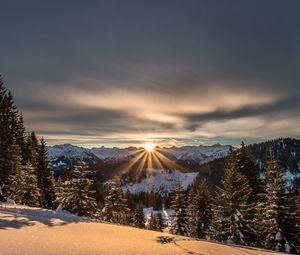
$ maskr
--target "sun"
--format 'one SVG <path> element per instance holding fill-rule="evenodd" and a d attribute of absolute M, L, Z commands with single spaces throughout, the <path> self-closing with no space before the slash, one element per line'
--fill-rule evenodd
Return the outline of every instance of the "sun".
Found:
<path fill-rule="evenodd" d="M 154 143 L 145 143 L 143 146 L 145 150 L 149 151 L 147 152 L 152 152 L 156 146 Z"/>

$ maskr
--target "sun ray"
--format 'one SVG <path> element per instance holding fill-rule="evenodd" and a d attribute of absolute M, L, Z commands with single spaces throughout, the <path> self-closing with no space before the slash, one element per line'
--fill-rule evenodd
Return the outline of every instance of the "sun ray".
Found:
<path fill-rule="evenodd" d="M 153 156 L 152 153 L 148 153 L 147 162 L 147 176 L 151 176 L 152 174 L 152 170 L 153 166 L 152 159 Z"/>
<path fill-rule="evenodd" d="M 157 155 L 157 153 L 155 151 L 152 153 L 153 157 L 153 161 L 157 164 L 160 169 L 164 169 L 163 165 L 162 165 L 161 161 Z"/>
<path fill-rule="evenodd" d="M 183 166 L 177 163 L 172 161 L 161 153 L 161 152 L 158 151 L 160 150 L 156 150 L 155 153 L 157 153 L 157 157 L 161 159 L 164 163 L 172 169 L 174 169 L 186 171 L 187 169 Z"/>
<path fill-rule="evenodd" d="M 135 165 L 133 164 L 136 164 L 145 154 L 146 156 L 146 152 L 143 150 L 139 150 L 138 152 L 133 155 L 135 155 L 137 156 L 133 159 L 125 163 L 118 167 L 118 171 L 127 172 L 131 170 L 129 169 Z"/>
<path fill-rule="evenodd" d="M 143 157 L 136 170 L 136 176 L 135 176 L 137 180 L 138 180 L 144 168 L 146 161 L 148 157 L 147 153 L 145 153 Z"/>

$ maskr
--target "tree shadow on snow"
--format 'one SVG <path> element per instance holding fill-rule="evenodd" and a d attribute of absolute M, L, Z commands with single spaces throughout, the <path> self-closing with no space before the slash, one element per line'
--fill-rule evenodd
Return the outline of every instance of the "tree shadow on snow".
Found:
<path fill-rule="evenodd" d="M 34 225 L 32 221 L 31 223 L 28 219 L 22 217 L 14 216 L 1 216 L 0 219 L 0 229 L 8 229 L 12 228 L 19 229 L 26 226 L 30 226 Z"/>
<path fill-rule="evenodd" d="M 40 209 L 36 210 L 33 208 L 29 208 L 23 207 L 25 208 L 15 207 L 0 207 L 0 213 L 5 214 L 0 216 L 0 229 L 9 229 L 14 228 L 19 229 L 23 227 L 36 225 L 36 223 L 40 223 L 50 227 L 66 225 L 68 224 L 82 222 L 88 222 L 89 220 L 80 217 L 66 212 L 57 211 L 59 212 L 44 209 Z"/>

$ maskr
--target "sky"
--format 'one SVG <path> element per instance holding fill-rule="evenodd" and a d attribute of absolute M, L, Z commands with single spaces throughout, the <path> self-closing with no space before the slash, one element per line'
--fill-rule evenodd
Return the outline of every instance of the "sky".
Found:
<path fill-rule="evenodd" d="M 12 91 L 17 105 L 23 114 L 27 128 L 46 138 L 48 144 L 71 143 L 88 147 L 107 146 L 125 147 L 151 141 L 164 146 L 198 145 L 219 143 L 237 145 L 243 140 L 250 143 L 286 136 L 300 138 L 300 28 L 300 1 L 254 0 L 214 0 L 160 1 L 156 0 L 62 1 L 28 1 L 2 0 L 0 20 L 0 70 L 7 88 Z"/>

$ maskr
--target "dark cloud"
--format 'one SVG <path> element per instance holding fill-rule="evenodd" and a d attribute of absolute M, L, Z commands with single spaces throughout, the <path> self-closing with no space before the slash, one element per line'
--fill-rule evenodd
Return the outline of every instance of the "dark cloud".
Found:
<path fill-rule="evenodd" d="M 220 121 L 236 119 L 250 117 L 258 116 L 262 116 L 268 119 L 280 118 L 283 114 L 284 117 L 291 116 L 296 116 L 300 108 L 300 102 L 298 98 L 290 98 L 262 106 L 249 106 L 243 107 L 233 110 L 223 110 L 221 109 L 206 113 L 192 114 L 186 114 L 181 116 L 185 118 L 187 128 L 193 131 L 195 131 L 197 127 L 202 125 L 207 122 L 212 121 Z"/>
<path fill-rule="evenodd" d="M 68 134 L 88 136 L 112 133 L 166 133 L 183 135 L 190 139 L 196 134 L 187 134 L 185 129 L 195 130 L 204 123 L 212 121 L 219 121 L 220 125 L 228 120 L 259 116 L 265 119 L 271 118 L 280 121 L 294 116 L 295 120 L 290 125 L 294 135 L 299 136 L 298 130 L 300 125 L 297 111 L 300 107 L 296 99 L 300 97 L 299 80 L 300 36 L 299 1 L 261 0 L 242 1 L 236 0 L 184 1 L 140 1 L 136 0 L 122 1 L 73 1 L 55 1 L 43 2 L 30 0 L 25 2 L 15 1 L 2 1 L 1 6 L 0 28 L 1 32 L 0 51 L 0 71 L 3 75 L 8 88 L 12 90 L 29 126 L 47 135 L 59 134 L 60 129 L 62 138 Z M 70 90 L 93 95 L 102 93 L 107 105 L 88 107 L 70 98 Z M 222 94 L 234 102 L 237 95 L 229 95 L 233 91 L 239 94 L 249 94 L 253 99 L 253 104 L 242 104 L 232 110 L 228 102 L 222 107 L 217 104 Z M 135 107 L 127 109 L 125 104 L 114 107 L 121 101 L 108 93 L 118 91 L 138 93 Z M 178 120 L 163 121 L 163 117 L 146 117 L 158 103 L 154 95 L 149 99 L 149 91 L 158 94 L 162 103 L 161 112 L 163 116 L 178 117 Z M 183 100 L 196 107 L 203 108 L 209 103 L 209 110 L 195 109 L 188 111 L 179 102 Z M 271 95 L 274 100 L 266 100 L 265 104 L 255 102 L 256 97 L 267 97 Z M 140 108 L 144 98 L 150 109 Z M 270 129 L 270 134 L 280 134 L 280 130 L 275 131 Z M 155 114 L 159 113 L 159 109 L 155 109 Z M 66 97 L 65 103 L 61 94 Z M 165 108 L 168 102 L 170 109 Z M 222 133 L 214 136 L 221 137 Z"/>

